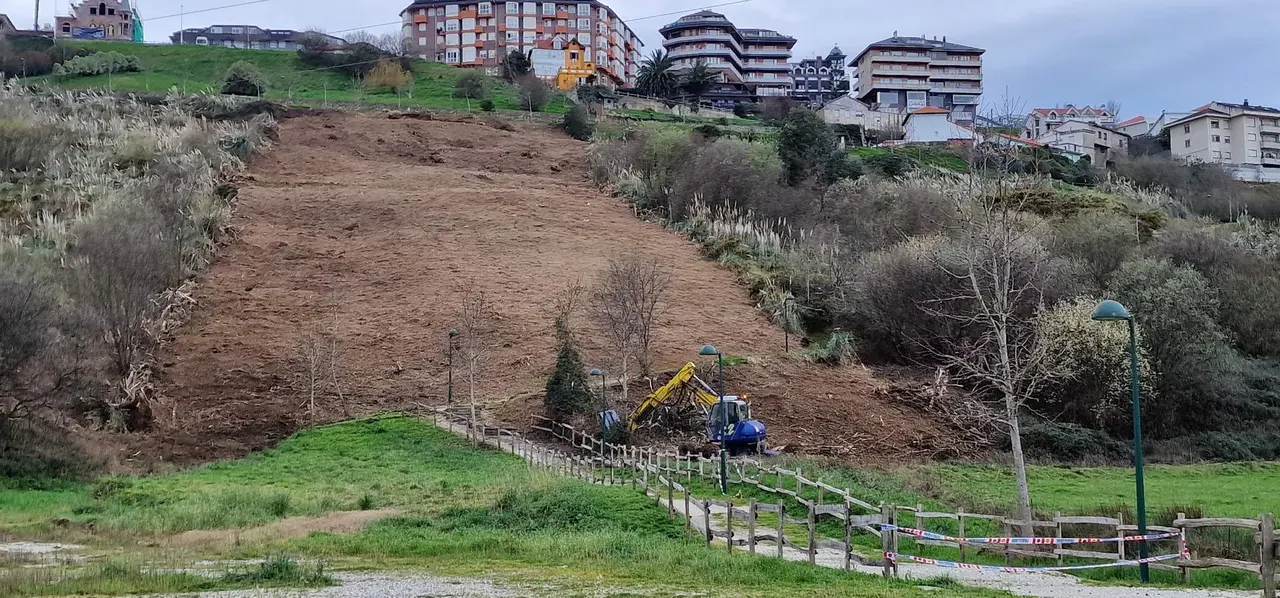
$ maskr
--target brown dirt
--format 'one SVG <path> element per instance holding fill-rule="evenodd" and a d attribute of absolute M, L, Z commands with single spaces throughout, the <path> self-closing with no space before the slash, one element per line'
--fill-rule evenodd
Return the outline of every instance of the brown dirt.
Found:
<path fill-rule="evenodd" d="M 253 165 L 241 186 L 235 220 L 239 234 L 199 283 L 193 317 L 162 352 L 158 390 L 163 397 L 153 431 L 124 437 L 120 455 L 150 468 L 158 462 L 193 462 L 237 456 L 272 445 L 310 422 L 296 351 L 307 330 L 334 328 L 343 348 L 339 378 L 347 393 L 346 413 L 336 399 L 325 395 L 316 421 L 444 402 L 446 330 L 457 325 L 458 285 L 470 277 L 485 292 L 497 310 L 497 335 L 483 389 L 488 400 L 509 400 L 503 414 L 531 409 L 554 362 L 552 299 L 570 280 L 592 281 L 612 258 L 631 251 L 654 257 L 671 266 L 674 278 L 655 343 L 656 364 L 676 369 L 710 341 L 730 355 L 756 357 L 758 364 L 734 369 L 731 389 L 740 382 L 776 443 L 810 447 L 869 442 L 868 455 L 907 456 L 946 437 L 947 427 L 926 414 L 890 402 L 883 383 L 859 367 L 828 369 L 779 357 L 781 331 L 768 323 L 733 274 L 700 257 L 695 245 L 675 233 L 636 218 L 630 207 L 597 191 L 587 179 L 587 147 L 548 127 L 528 126 L 505 132 L 482 123 L 394 120 L 382 116 L 332 113 L 290 119 L 281 124 L 281 145 Z M 602 364 L 604 355 L 584 317 L 577 323 L 588 365 Z M 464 398 L 466 386 L 458 383 L 455 395 Z"/>
<path fill-rule="evenodd" d="M 337 534 L 347 534 L 357 532 L 374 521 L 399 514 L 395 509 L 337 512 L 315 517 L 298 517 L 285 519 L 254 528 L 235 530 L 193 530 L 174 535 L 166 539 L 165 544 L 172 546 L 216 548 L 303 537 L 313 532 L 323 532 Z"/>

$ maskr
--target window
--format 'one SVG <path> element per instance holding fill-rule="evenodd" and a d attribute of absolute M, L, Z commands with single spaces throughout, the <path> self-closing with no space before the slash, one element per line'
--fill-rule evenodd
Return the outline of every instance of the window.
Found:
<path fill-rule="evenodd" d="M 1221 141 L 1221 136 L 1217 135 L 1212 135 L 1211 137 L 1211 141 L 1215 143 L 1220 143 Z"/>
<path fill-rule="evenodd" d="M 1192 144 L 1190 139 L 1184 141 L 1184 147 L 1186 148 L 1190 148 Z"/>
<path fill-rule="evenodd" d="M 510 30 L 505 33 L 505 41 L 509 43 L 518 43 L 519 39 L 519 32 L 516 30 Z"/>
<path fill-rule="evenodd" d="M 530 29 L 528 30 L 536 29 L 537 25 L 537 17 L 524 17 L 523 22 L 523 29 Z"/>
<path fill-rule="evenodd" d="M 459 51 L 455 49 L 451 49 L 446 52 L 446 62 L 455 64 L 459 62 Z"/>
<path fill-rule="evenodd" d="M 421 32 L 425 32 L 427 29 L 427 25 L 424 23 L 419 23 L 418 26 L 418 31 Z"/>
<path fill-rule="evenodd" d="M 1258 157 L 1258 150 L 1251 149 L 1249 150 L 1248 151 L 1248 157 Z"/>
<path fill-rule="evenodd" d="M 493 13 L 492 2 L 481 2 L 478 6 L 478 15 L 492 15 Z"/>
<path fill-rule="evenodd" d="M 590 16 L 591 4 L 577 4 L 577 14 L 580 16 Z"/>
<path fill-rule="evenodd" d="M 437 34 L 435 43 L 440 46 L 445 45 L 445 36 L 443 35 L 438 35 Z"/>
<path fill-rule="evenodd" d="M 1230 151 L 1226 151 L 1225 153 L 1224 151 L 1224 159 L 1229 160 L 1233 159 Z"/>
<path fill-rule="evenodd" d="M 1184 134 L 1188 134 L 1192 131 L 1190 125 L 1184 125 L 1183 129 L 1184 133 Z"/>
<path fill-rule="evenodd" d="M 445 45 L 450 46 L 455 46 L 460 45 L 460 39 L 458 34 L 454 33 L 450 33 L 445 35 Z"/>
<path fill-rule="evenodd" d="M 537 10 L 537 2 L 523 2 L 523 14 L 530 15 L 536 15 L 538 11 Z"/>
<path fill-rule="evenodd" d="M 460 27 L 460 23 L 457 19 L 452 19 L 445 22 L 445 31 L 459 31 Z"/>
<path fill-rule="evenodd" d="M 609 17 L 608 9 L 601 6 L 598 10 L 598 18 L 602 20 L 607 20 Z"/>
<path fill-rule="evenodd" d="M 452 4 L 445 7 L 445 16 L 457 16 L 460 11 L 460 6 L 456 4 Z"/>
<path fill-rule="evenodd" d="M 473 45 L 476 41 L 476 34 L 473 32 L 463 32 L 461 38 L 461 43 L 464 45 Z"/>
<path fill-rule="evenodd" d="M 1224 137 L 1224 141 L 1222 142 L 1229 144 L 1231 143 L 1231 138 L 1229 137 Z"/>
<path fill-rule="evenodd" d="M 110 15 L 115 15 L 115 9 L 113 8 L 108 8 L 107 10 L 107 14 Z"/>
<path fill-rule="evenodd" d="M 590 30 L 590 20 L 585 18 L 579 18 L 577 21 L 577 28 L 580 30 Z"/>
<path fill-rule="evenodd" d="M 579 41 L 583 46 L 587 47 L 591 47 L 591 36 L 589 33 L 585 33 L 578 36 Z"/>
<path fill-rule="evenodd" d="M 519 29 L 520 21 L 520 17 L 516 16 L 507 16 L 505 24 L 508 29 Z"/>
<path fill-rule="evenodd" d="M 219 26 L 214 26 L 210 28 L 210 32 L 214 34 L 219 34 L 223 33 L 223 28 Z"/>
<path fill-rule="evenodd" d="M 476 19 L 472 18 L 463 18 L 461 24 L 461 28 L 465 31 L 474 30 L 476 26 Z"/>
<path fill-rule="evenodd" d="M 505 12 L 509 15 L 514 14 L 518 14 L 519 10 L 519 2 L 505 2 Z"/>
<path fill-rule="evenodd" d="M 97 13 L 97 8 L 95 7 L 90 7 L 90 15 L 96 15 Z"/>
<path fill-rule="evenodd" d="M 1250 117 L 1246 119 L 1247 127 L 1251 128 L 1255 128 L 1257 125 L 1257 119 L 1253 118 L 1254 117 Z"/>
<path fill-rule="evenodd" d="M 65 22 L 62 26 L 62 30 L 65 34 L 70 32 L 70 24 Z"/>
<path fill-rule="evenodd" d="M 1211 120 L 1210 123 L 1211 128 L 1215 129 L 1219 129 L 1220 127 L 1220 121 L 1216 120 Z"/>
<path fill-rule="evenodd" d="M 230 29 L 230 33 L 233 34 L 239 34 L 243 33 L 243 28 L 241 27 L 231 27 Z"/>
<path fill-rule="evenodd" d="M 1221 151 L 1213 151 L 1212 153 L 1212 157 L 1216 159 L 1222 159 L 1223 156 Z"/>
<path fill-rule="evenodd" d="M 552 2 L 544 2 L 542 5 L 542 14 L 548 16 L 554 16 L 556 13 L 556 5 Z"/>

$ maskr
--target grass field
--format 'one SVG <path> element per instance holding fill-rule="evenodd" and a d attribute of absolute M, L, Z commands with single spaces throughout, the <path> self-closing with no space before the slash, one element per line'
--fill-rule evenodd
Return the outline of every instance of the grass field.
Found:
<path fill-rule="evenodd" d="M 122 42 L 78 42 L 74 44 L 102 51 L 112 51 L 137 56 L 141 72 L 85 77 L 41 77 L 33 80 L 73 89 L 108 89 L 114 91 L 163 93 L 172 87 L 185 92 L 219 91 L 225 71 L 233 63 L 240 60 L 251 62 L 263 72 L 268 81 L 267 98 L 309 102 L 352 102 L 398 106 L 480 111 L 479 101 L 451 97 L 460 69 L 441 63 L 413 60 L 415 83 L 412 93 L 400 95 L 387 91 L 365 92 L 355 80 L 330 70 L 318 70 L 300 63 L 295 52 L 202 46 L 145 45 Z M 497 110 L 519 110 L 515 88 L 503 82 L 494 81 L 492 98 Z M 543 112 L 564 113 L 568 102 L 562 94 L 555 93 Z"/>
<path fill-rule="evenodd" d="M 464 440 L 413 418 L 387 417 L 310 429 L 257 456 L 172 474 L 141 478 L 108 478 L 93 484 L 71 484 L 47 490 L 0 489 L 0 529 L 30 539 L 61 539 L 74 528 L 79 541 L 113 546 L 114 555 L 183 530 L 246 527 L 289 516 L 374 507 L 393 507 L 402 512 L 350 535 L 312 533 L 306 537 L 236 547 L 218 557 L 266 557 L 288 553 L 346 568 L 409 568 L 453 575 L 473 574 L 550 584 L 568 594 L 594 595 L 600 587 L 641 588 L 658 596 L 689 592 L 717 596 L 787 596 L 819 593 L 832 596 L 1000 595 L 943 584 L 942 592 L 918 589 L 919 583 L 900 582 L 707 549 L 699 540 L 685 540 L 683 526 L 639 493 L 623 487 L 601 487 L 532 470 L 516 457 L 468 446 Z M 243 575 L 211 580 L 135 575 L 137 568 L 119 567 L 111 576 L 90 568 L 55 584 L 21 586 L 20 595 L 50 594 L 52 587 L 75 593 L 119 594 L 131 591 L 190 591 L 247 584 Z"/>
<path fill-rule="evenodd" d="M 896 148 L 860 147 L 850 150 L 852 154 L 864 160 L 880 157 L 894 155 L 903 156 L 918 165 L 923 166 L 927 165 L 962 173 L 968 172 L 969 168 L 964 158 L 950 148 L 925 145 L 917 145 Z"/>

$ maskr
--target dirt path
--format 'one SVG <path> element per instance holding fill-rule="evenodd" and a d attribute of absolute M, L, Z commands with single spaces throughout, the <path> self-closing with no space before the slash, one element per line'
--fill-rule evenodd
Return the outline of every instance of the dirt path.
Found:
<path fill-rule="evenodd" d="M 571 281 L 592 282 L 612 258 L 634 251 L 669 265 L 674 276 L 653 348 L 658 367 L 677 369 L 709 341 L 731 356 L 751 356 L 756 363 L 729 371 L 729 389 L 744 389 L 771 430 L 773 445 L 844 446 L 860 443 L 862 456 L 927 457 L 946 450 L 949 429 L 930 415 L 896 403 L 886 384 L 860 367 L 826 368 L 779 356 L 782 332 L 769 324 L 732 273 L 700 257 L 697 247 L 678 234 L 639 219 L 624 203 L 601 194 L 588 182 L 587 146 L 547 126 L 527 125 L 511 132 L 479 123 L 390 119 L 383 115 L 333 113 L 285 120 L 277 149 L 254 164 L 241 185 L 234 224 L 240 232 L 197 286 L 195 313 L 162 353 L 156 430 L 123 438 L 119 453 L 144 466 L 159 461 L 194 462 L 239 456 L 268 446 L 310 423 L 298 349 L 306 338 L 333 334 L 341 348 L 338 371 L 346 406 L 326 387 L 314 422 L 324 422 L 377 411 L 443 403 L 446 385 L 446 331 L 457 325 L 458 285 L 472 279 L 496 310 L 493 350 L 486 355 L 482 401 L 507 401 L 501 413 L 517 419 L 536 407 L 555 357 L 551 308 L 555 296 Z M 577 325 L 588 365 L 609 367 L 599 336 L 582 317 Z"/>
<path fill-rule="evenodd" d="M 374 521 L 399 514 L 395 508 L 363 511 L 340 511 L 314 517 L 296 517 L 284 519 L 253 528 L 234 530 L 192 530 L 169 537 L 165 544 L 175 546 L 193 546 L 219 548 L 268 540 L 279 540 L 303 537 L 313 532 L 344 534 L 357 532 Z"/>

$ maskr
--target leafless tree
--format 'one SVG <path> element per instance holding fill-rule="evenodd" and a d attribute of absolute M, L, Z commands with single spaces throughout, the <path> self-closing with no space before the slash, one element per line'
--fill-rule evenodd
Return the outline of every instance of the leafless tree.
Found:
<path fill-rule="evenodd" d="M 644 375 L 652 374 L 651 350 L 653 339 L 653 327 L 663 308 L 663 296 L 672 280 L 668 269 L 656 260 L 633 255 L 612 260 L 598 282 L 592 294 L 592 315 L 601 327 L 620 366 L 618 372 L 623 389 L 622 400 L 627 400 L 627 385 L 632 361 L 636 362 Z"/>
<path fill-rule="evenodd" d="M 66 320 L 63 308 L 59 305 L 55 285 L 37 273 L 27 256 L 0 250 L 0 451 L 5 447 L 13 424 L 50 405 L 53 395 L 59 388 L 75 378 L 78 352 L 73 342 L 64 335 L 63 330 L 74 325 Z"/>
<path fill-rule="evenodd" d="M 306 332 L 300 340 L 296 348 L 296 354 L 299 366 L 302 370 L 302 379 L 303 389 L 307 397 L 306 404 L 311 421 L 316 421 L 317 399 L 320 394 L 325 383 L 328 343 L 321 331 L 313 329 Z"/>
<path fill-rule="evenodd" d="M 1112 99 L 1105 102 L 1103 106 L 1112 116 L 1118 118 L 1121 110 L 1123 106 L 1121 102 L 1114 99 Z"/>
<path fill-rule="evenodd" d="M 338 401 L 344 417 L 350 418 L 349 411 L 341 379 L 343 345 L 340 341 L 341 336 L 339 328 L 339 304 L 336 291 L 334 292 L 331 309 L 331 318 L 327 332 L 327 360 L 330 382 Z"/>
<path fill-rule="evenodd" d="M 479 386 L 483 380 L 485 359 L 494 342 L 496 314 L 485 293 L 477 285 L 473 279 L 469 279 L 458 287 L 457 292 L 461 301 L 457 315 L 458 325 L 458 346 L 465 365 L 472 427 L 476 426 L 477 420 L 476 402 Z"/>

